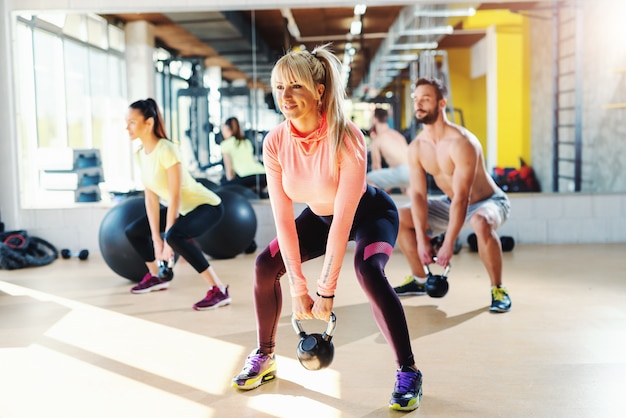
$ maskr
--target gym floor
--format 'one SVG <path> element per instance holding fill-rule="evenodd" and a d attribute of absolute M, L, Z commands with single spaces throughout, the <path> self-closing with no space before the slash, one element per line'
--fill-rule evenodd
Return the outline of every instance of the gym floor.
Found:
<path fill-rule="evenodd" d="M 304 370 L 295 357 L 297 338 L 291 326 L 287 283 L 283 283 L 285 302 L 278 332 L 278 379 L 247 393 L 230 388 L 230 379 L 239 372 L 256 339 L 252 299 L 252 276 L 254 255 L 243 255 L 231 260 L 215 260 L 212 265 L 230 287 L 233 304 L 216 310 L 197 312 L 190 308 L 208 289 L 185 261 L 178 263 L 170 290 L 141 295 L 130 294 L 131 281 L 116 276 L 96 253 L 85 261 L 60 259 L 48 266 L 12 271 L 0 271 L 0 416 L 4 418 L 46 417 L 186 417 L 450 417 L 626 417 L 622 391 L 626 380 L 626 315 L 625 244 L 610 245 L 582 245 L 518 246 L 504 257 L 505 284 L 511 293 L 513 308 L 509 314 L 489 314 L 490 287 L 478 255 L 465 248 L 453 260 L 449 292 L 442 300 L 424 296 L 403 298 L 417 364 L 424 374 L 424 395 L 419 410 L 407 414 L 389 410 L 387 404 L 395 379 L 395 365 L 390 349 L 374 324 L 368 303 L 352 274 L 351 252 L 347 253 L 335 301 L 337 328 L 333 340 L 336 352 L 331 368 L 315 372 Z M 395 251 L 386 269 L 391 285 L 401 284 L 408 268 L 403 256 Z M 321 265 L 320 259 L 305 264 L 305 272 L 314 279 Z M 304 321 L 307 332 L 321 332 L 325 325 L 317 321 Z"/>

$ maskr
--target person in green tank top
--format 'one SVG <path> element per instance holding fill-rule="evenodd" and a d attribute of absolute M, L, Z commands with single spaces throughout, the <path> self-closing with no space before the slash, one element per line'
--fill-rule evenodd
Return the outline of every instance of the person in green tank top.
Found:
<path fill-rule="evenodd" d="M 251 189 L 259 193 L 265 189 L 267 185 L 265 169 L 262 163 L 256 158 L 253 143 L 245 137 L 241 129 L 238 119 L 234 117 L 229 117 L 222 126 L 222 134 L 224 139 L 220 144 L 220 149 L 223 157 L 224 175 L 222 182 L 222 186 L 235 185 L 243 186 Z"/>

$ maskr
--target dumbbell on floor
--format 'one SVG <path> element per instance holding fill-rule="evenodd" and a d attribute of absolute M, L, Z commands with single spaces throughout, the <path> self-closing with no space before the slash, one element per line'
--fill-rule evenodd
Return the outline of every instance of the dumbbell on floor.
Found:
<path fill-rule="evenodd" d="M 87 259 L 89 255 L 89 251 L 85 249 L 81 250 L 78 252 L 73 252 L 68 249 L 62 249 L 61 251 L 61 255 L 63 259 L 68 259 L 72 257 L 73 256 L 77 257 L 81 260 L 85 260 Z"/>
<path fill-rule="evenodd" d="M 509 252 L 513 250 L 515 246 L 515 241 L 513 237 L 509 236 L 502 236 L 498 239 L 500 239 L 502 250 L 504 252 Z M 477 252 L 478 248 L 477 237 L 475 233 L 470 233 L 467 238 L 467 242 L 469 247 L 472 252 Z"/>

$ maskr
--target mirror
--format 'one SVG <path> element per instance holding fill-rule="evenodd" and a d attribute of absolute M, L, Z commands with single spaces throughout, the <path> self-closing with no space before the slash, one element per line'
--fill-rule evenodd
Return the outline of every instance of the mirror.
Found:
<path fill-rule="evenodd" d="M 102 173 L 107 190 L 126 187 L 133 174 L 130 147 L 125 141 L 123 120 L 129 92 L 125 26 L 135 21 L 148 19 L 156 37 L 154 90 L 172 137 L 184 144 L 191 168 L 216 182 L 221 173 L 219 145 L 223 120 L 233 115 L 240 120 L 259 157 L 263 135 L 282 119 L 274 108 L 268 80 L 273 62 L 288 48 L 310 48 L 329 41 L 345 64 L 352 119 L 364 130 L 369 129 L 373 108 L 380 105 L 390 110 L 392 127 L 412 138 L 416 133 L 410 97 L 412 83 L 418 75 L 443 75 L 451 89 L 449 119 L 468 127 L 482 141 L 489 168 L 520 168 L 522 160 L 533 167 L 543 192 L 567 192 L 610 193 L 626 191 L 626 180 L 620 175 L 626 146 L 621 119 L 626 100 L 626 54 L 615 41 L 594 47 L 605 39 L 623 39 L 623 26 L 613 14 L 586 13 L 587 4 L 544 2 L 474 3 L 475 14 L 464 16 L 419 15 L 422 5 L 371 5 L 360 15 L 351 7 L 139 14 L 64 14 L 60 13 L 15 14 L 16 64 L 15 79 L 21 160 L 20 171 L 24 207 L 36 207 L 51 201 L 35 191 L 44 190 L 60 197 L 63 181 L 45 175 L 56 168 L 42 165 L 42 148 L 97 148 L 101 151 Z M 174 31 L 175 26 L 196 39 L 192 42 Z M 448 5 L 428 6 L 428 10 L 448 9 Z M 78 200 L 74 190 L 63 199 Z M 603 27 L 604 36 L 596 32 L 593 27 Z M 426 44 L 436 42 L 435 54 Z M 596 78 L 610 83 L 587 83 Z M 561 34 L 558 42 L 552 38 L 555 31 Z"/>

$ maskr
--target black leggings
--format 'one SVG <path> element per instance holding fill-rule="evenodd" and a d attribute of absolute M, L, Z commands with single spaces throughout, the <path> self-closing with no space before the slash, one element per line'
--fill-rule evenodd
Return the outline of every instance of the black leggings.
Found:
<path fill-rule="evenodd" d="M 224 179 L 221 183 L 222 186 L 236 185 L 240 185 L 248 188 L 255 189 L 264 189 L 267 185 L 267 180 L 265 174 L 256 174 L 242 177 L 236 176 L 233 179 L 229 180 Z"/>
<path fill-rule="evenodd" d="M 198 273 L 205 271 L 210 265 L 200 249 L 191 239 L 201 235 L 216 225 L 223 215 L 224 211 L 223 203 L 216 206 L 205 204 L 197 207 L 186 215 L 180 216 L 164 236 L 165 240 L 175 252 L 187 260 Z M 149 223 L 147 216 L 142 216 L 129 224 L 125 229 L 125 233 L 129 241 L 145 262 L 151 262 L 155 260 L 154 248 Z M 160 231 L 164 232 L 166 224 L 167 208 L 161 207 L 160 214 Z"/>
<path fill-rule="evenodd" d="M 412 366 L 414 362 L 404 311 L 398 297 L 386 278 L 384 269 L 395 244 L 399 224 L 396 206 L 386 193 L 376 188 L 369 186 L 360 201 L 350 233 L 350 239 L 356 242 L 354 261 L 355 272 L 360 285 L 365 292 L 370 302 L 374 318 L 381 332 L 394 351 L 398 366 Z M 277 327 L 282 307 L 282 297 L 280 279 L 286 272 L 276 238 L 257 256 L 255 268 L 254 297 L 257 322 L 258 344 L 262 352 L 269 353 L 274 351 Z M 302 262 L 308 261 L 324 254 L 332 217 L 319 217 L 307 207 L 295 220 L 299 238 L 300 252 Z"/>

